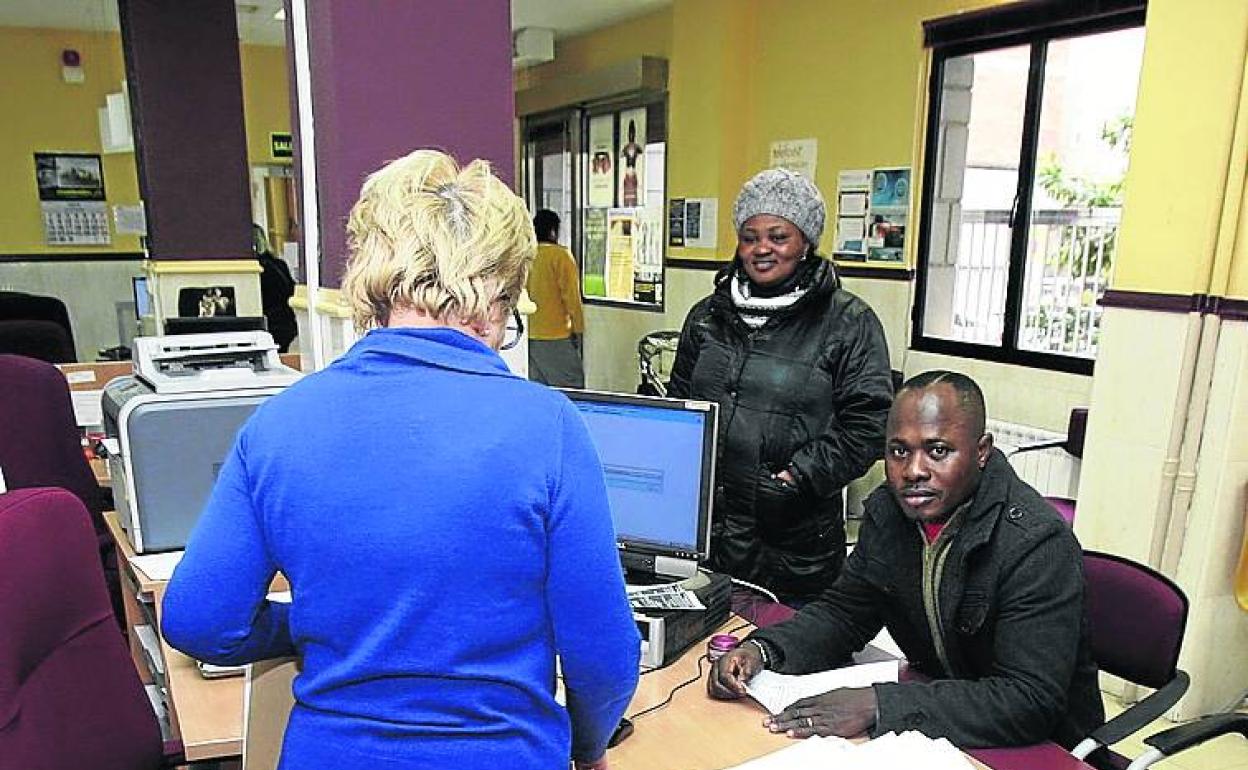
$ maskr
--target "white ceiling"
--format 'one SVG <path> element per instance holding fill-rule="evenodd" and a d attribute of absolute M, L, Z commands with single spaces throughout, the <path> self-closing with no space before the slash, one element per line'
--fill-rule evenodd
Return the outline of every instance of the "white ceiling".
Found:
<path fill-rule="evenodd" d="M 644 14 L 670 4 L 673 0 L 511 0 L 512 30 L 524 27 L 546 27 L 554 29 L 556 39 L 608 26 L 623 20 Z M 34 27 L 95 30 L 115 30 L 119 28 L 116 0 L 1 0 L 0 5 L 0 26 Z M 285 44 L 282 22 L 274 20 L 274 14 L 282 5 L 282 0 L 237 0 L 240 39 L 244 42 L 277 45 Z"/>

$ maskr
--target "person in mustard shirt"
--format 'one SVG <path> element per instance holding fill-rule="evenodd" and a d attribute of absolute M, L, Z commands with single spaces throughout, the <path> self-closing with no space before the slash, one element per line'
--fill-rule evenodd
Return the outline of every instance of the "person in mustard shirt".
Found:
<path fill-rule="evenodd" d="M 582 340 L 584 332 L 584 319 L 580 293 L 578 269 L 572 254 L 557 242 L 561 222 L 557 214 L 549 209 L 540 209 L 534 217 L 533 223 L 538 243 L 537 256 L 527 282 L 528 294 L 538 307 L 530 318 L 529 341 L 529 376 L 531 380 L 553 386 L 583 388 L 585 383 L 582 361 Z"/>

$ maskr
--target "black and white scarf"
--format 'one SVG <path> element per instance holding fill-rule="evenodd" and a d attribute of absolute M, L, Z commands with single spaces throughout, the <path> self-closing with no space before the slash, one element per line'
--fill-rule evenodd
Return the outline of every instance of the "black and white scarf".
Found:
<path fill-rule="evenodd" d="M 822 261 L 817 257 L 809 256 L 788 281 L 789 287 L 782 285 L 774 288 L 770 291 L 763 291 L 751 284 L 744 270 L 738 266 L 729 278 L 730 297 L 735 308 L 744 323 L 752 329 L 761 328 L 769 319 L 791 307 L 809 291 L 816 281 Z"/>

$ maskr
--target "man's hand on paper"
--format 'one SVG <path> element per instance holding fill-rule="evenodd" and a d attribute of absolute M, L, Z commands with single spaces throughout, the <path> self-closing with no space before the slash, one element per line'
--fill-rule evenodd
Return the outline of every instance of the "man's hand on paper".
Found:
<path fill-rule="evenodd" d="M 773 732 L 783 732 L 794 738 L 806 738 L 814 735 L 827 736 L 853 737 L 864 733 L 875 724 L 877 704 L 873 687 L 858 688 L 842 688 L 796 701 L 782 712 L 764 720 L 764 726 Z"/>
<path fill-rule="evenodd" d="M 757 647 L 753 644 L 742 644 L 716 660 L 708 679 L 708 693 L 711 697 L 719 699 L 736 699 L 746 695 L 746 683 L 764 668 L 762 657 Z"/>

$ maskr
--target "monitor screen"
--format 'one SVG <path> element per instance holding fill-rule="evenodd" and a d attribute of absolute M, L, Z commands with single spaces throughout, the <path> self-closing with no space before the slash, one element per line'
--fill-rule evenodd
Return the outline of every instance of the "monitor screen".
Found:
<path fill-rule="evenodd" d="M 151 304 L 151 297 L 148 290 L 148 281 L 147 277 L 142 276 L 132 277 L 132 287 L 136 318 L 140 320 L 153 315 Z"/>
<path fill-rule="evenodd" d="M 212 317 L 174 317 L 166 318 L 164 322 L 164 335 L 197 334 L 246 331 L 267 331 L 266 319 L 262 316 L 214 316 Z"/>
<path fill-rule="evenodd" d="M 625 567 L 631 571 L 684 577 L 696 570 L 697 563 L 708 556 L 717 427 L 717 405 L 712 403 L 574 390 L 564 390 L 581 413 L 602 462 L 617 540 Z"/>

